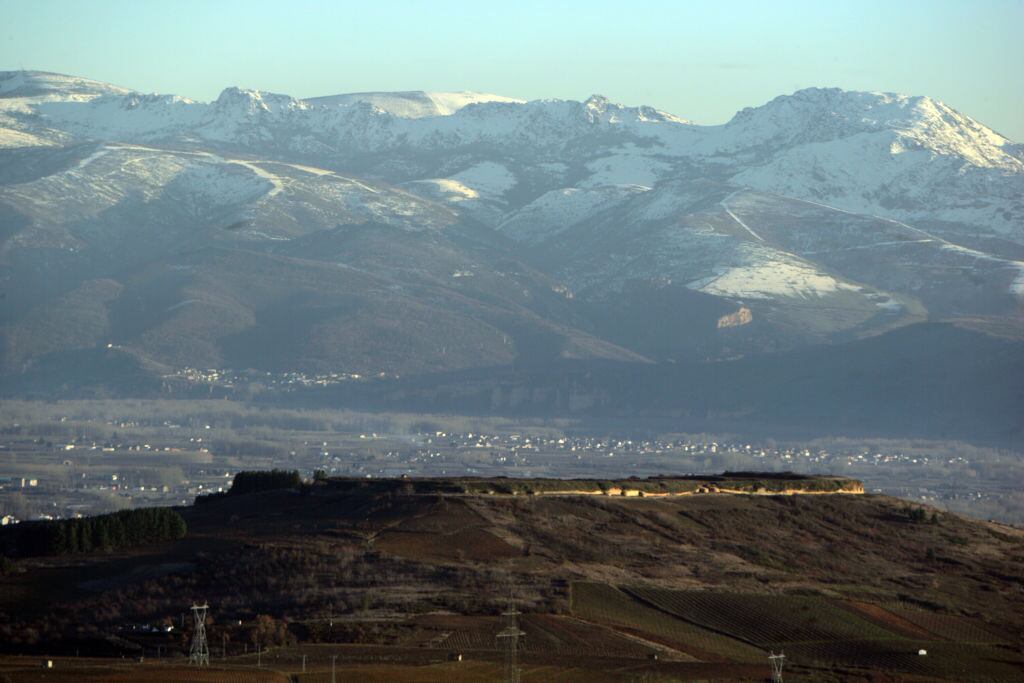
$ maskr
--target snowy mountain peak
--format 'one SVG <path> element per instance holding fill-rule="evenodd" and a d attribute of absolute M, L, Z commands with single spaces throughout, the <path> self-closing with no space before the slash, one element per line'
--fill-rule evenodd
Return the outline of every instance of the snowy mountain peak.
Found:
<path fill-rule="evenodd" d="M 830 129 L 838 133 L 852 132 L 851 128 L 878 128 L 905 121 L 913 115 L 907 112 L 909 97 L 887 93 L 847 91 L 837 88 L 806 88 L 787 95 L 780 95 L 762 106 L 746 108 L 737 113 L 727 126 L 738 126 L 752 124 L 797 130 L 813 125 Z"/>
<path fill-rule="evenodd" d="M 632 107 L 612 102 L 606 96 L 594 94 L 582 103 L 586 119 L 591 123 L 600 122 L 610 124 L 616 124 L 629 122 L 652 123 L 678 123 L 689 124 L 689 121 L 646 105 Z"/>
<path fill-rule="evenodd" d="M 794 111 L 835 117 L 867 127 L 895 129 L 914 125 L 922 121 L 932 121 L 944 117 L 948 125 L 958 125 L 967 119 L 943 103 L 925 96 L 911 96 L 887 92 L 871 92 L 847 91 L 837 88 L 809 88 L 800 90 L 789 96 L 778 97 L 764 107 L 776 106 Z"/>
<path fill-rule="evenodd" d="M 321 106 L 346 106 L 358 104 L 368 104 L 382 111 L 400 118 L 423 118 L 437 116 L 448 116 L 470 105 L 495 102 L 504 103 L 522 103 L 524 101 L 499 95 L 469 91 L 453 92 L 418 91 L 405 91 L 403 92 L 369 92 L 351 93 L 306 99 L 308 103 Z"/>
<path fill-rule="evenodd" d="M 924 96 L 910 96 L 892 93 L 848 91 L 837 88 L 808 88 L 777 97 L 763 106 L 742 109 L 724 128 L 726 148 L 774 147 L 826 142 L 869 133 L 889 133 L 893 139 L 890 146 L 894 154 L 917 149 L 937 154 L 956 156 L 975 166 L 1020 169 L 1020 161 L 1013 153 L 1014 146 L 1004 137 L 940 101 Z"/>
<path fill-rule="evenodd" d="M 235 87 L 230 87 L 223 90 L 214 104 L 217 108 L 243 109 L 250 113 L 263 112 L 277 112 L 309 109 L 309 105 L 305 102 L 287 95 L 266 92 L 258 90 L 242 89 Z"/>
<path fill-rule="evenodd" d="M 933 129 L 940 127 L 952 128 L 966 125 L 972 128 L 983 128 L 998 139 L 1005 139 L 940 101 L 924 96 L 913 96 L 884 92 L 847 91 L 837 88 L 807 88 L 788 95 L 779 96 L 762 106 L 746 108 L 737 113 L 727 125 L 737 126 L 755 122 L 762 125 L 771 123 L 784 124 L 792 130 L 817 123 L 832 122 L 835 129 L 844 133 L 886 129 L 895 130 L 907 130 L 924 126 Z"/>
<path fill-rule="evenodd" d="M 196 102 L 188 98 L 176 95 L 168 95 L 153 93 L 147 94 L 132 92 L 122 96 L 104 96 L 120 102 L 124 109 L 134 109 L 142 107 L 183 105 L 191 105 Z"/>
<path fill-rule="evenodd" d="M 123 94 L 131 92 L 129 89 L 89 79 L 42 71 L 10 70 L 12 71 L 0 71 L 0 98 L 34 98 L 57 99 L 61 98 L 74 99 L 86 99 L 107 94 Z"/>

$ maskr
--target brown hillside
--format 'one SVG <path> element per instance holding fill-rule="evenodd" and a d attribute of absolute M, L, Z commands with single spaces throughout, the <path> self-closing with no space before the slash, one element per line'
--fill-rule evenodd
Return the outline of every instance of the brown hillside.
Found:
<path fill-rule="evenodd" d="M 644 673 L 690 681 L 688 672 L 715 680 L 755 680 L 766 663 L 758 653 L 780 648 L 791 654 L 792 680 L 905 680 L 1012 680 L 1023 664 L 1017 639 L 1024 624 L 1024 531 L 915 507 L 896 499 L 870 495 L 753 495 L 701 494 L 671 497 L 418 493 L 409 481 L 386 487 L 328 483 L 292 490 L 216 498 L 182 511 L 190 530 L 185 540 L 124 553 L 20 560 L 0 584 L 4 640 L 13 652 L 70 652 L 116 636 L 147 652 L 181 652 L 188 635 L 139 633 L 138 625 L 174 621 L 195 598 L 212 604 L 211 643 L 244 663 L 243 643 L 252 648 L 257 615 L 277 625 L 259 637 L 282 657 L 277 670 L 296 672 L 285 655 L 298 643 L 332 643 L 345 666 L 375 666 L 379 655 L 357 658 L 352 647 L 375 647 L 397 666 L 436 666 L 442 653 L 459 652 L 476 661 L 501 661 L 494 637 L 511 592 L 526 632 L 523 664 L 583 671 L 593 666 L 619 681 Z M 968 658 L 978 665 L 973 679 L 957 667 Z M 918 660 L 918 648 L 934 653 Z M 721 679 L 708 674 L 720 665 Z"/>

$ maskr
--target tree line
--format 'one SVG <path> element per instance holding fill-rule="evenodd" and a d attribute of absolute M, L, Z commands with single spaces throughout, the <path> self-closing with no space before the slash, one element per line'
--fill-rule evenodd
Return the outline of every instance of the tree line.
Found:
<path fill-rule="evenodd" d="M 298 470 L 286 470 L 275 469 L 264 471 L 240 471 L 234 477 L 229 493 L 232 495 L 253 493 L 274 490 L 297 488 L 302 486 L 302 479 Z"/>
<path fill-rule="evenodd" d="M 180 539 L 185 536 L 187 529 L 184 519 L 172 508 L 139 508 L 91 517 L 61 520 L 25 522 L 5 529 L 2 538 L 5 553 L 22 556 L 58 556 L 90 552 L 96 550 L 118 550 L 157 542 Z"/>

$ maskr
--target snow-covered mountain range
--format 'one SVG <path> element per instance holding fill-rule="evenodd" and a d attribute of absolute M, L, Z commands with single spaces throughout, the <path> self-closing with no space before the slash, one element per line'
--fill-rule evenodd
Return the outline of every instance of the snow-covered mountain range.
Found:
<path fill-rule="evenodd" d="M 305 99 L 229 87 L 212 103 L 138 92 L 82 78 L 21 71 L 0 73 L 0 220 L 4 370 L 17 373 L 51 355 L 108 343 L 162 367 L 203 366 L 398 372 L 499 365 L 529 354 L 645 360 L 725 357 L 861 336 L 920 320 L 957 320 L 1019 334 L 1024 300 L 1024 148 L 937 100 L 891 94 L 809 88 L 739 112 L 727 124 L 703 127 L 650 107 L 618 105 L 596 95 L 586 100 L 522 100 L 474 92 L 355 93 Z M 666 304 L 637 317 L 652 296 Z"/>

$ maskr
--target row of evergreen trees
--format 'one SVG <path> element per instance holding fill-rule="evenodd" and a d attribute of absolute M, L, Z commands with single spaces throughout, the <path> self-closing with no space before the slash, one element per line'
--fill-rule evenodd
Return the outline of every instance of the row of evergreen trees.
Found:
<path fill-rule="evenodd" d="M 184 518 L 171 508 L 140 508 L 92 517 L 50 521 L 27 522 L 8 528 L 14 538 L 6 538 L 8 549 L 22 556 L 65 555 L 108 549 L 123 549 L 156 542 L 179 539 L 185 536 L 187 530 Z"/>
<path fill-rule="evenodd" d="M 276 469 L 264 471 L 242 471 L 235 474 L 229 493 L 233 495 L 238 494 L 246 494 L 274 490 L 298 488 L 302 486 L 302 480 L 300 474 L 297 470 L 283 470 Z"/>

